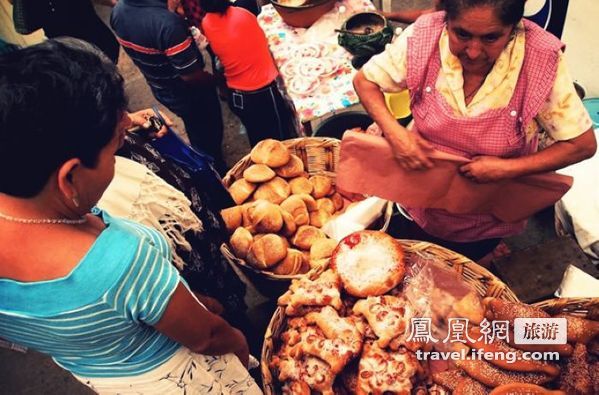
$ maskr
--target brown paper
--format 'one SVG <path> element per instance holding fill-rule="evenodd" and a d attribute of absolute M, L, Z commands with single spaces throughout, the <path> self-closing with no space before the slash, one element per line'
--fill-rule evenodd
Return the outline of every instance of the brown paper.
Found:
<path fill-rule="evenodd" d="M 403 169 L 393 155 L 391 147 L 385 138 L 354 132 L 346 132 L 341 143 L 340 159 L 337 168 L 337 185 L 348 192 L 372 195 L 396 202 L 406 207 L 417 208 L 440 208 L 456 214 L 493 214 L 503 222 L 515 222 L 527 218 L 536 212 L 554 203 L 562 197 L 572 185 L 572 178 L 552 172 L 489 183 L 474 183 L 459 173 L 459 167 L 471 160 L 436 150 L 430 157 L 435 165 L 432 169 L 413 171 Z"/>

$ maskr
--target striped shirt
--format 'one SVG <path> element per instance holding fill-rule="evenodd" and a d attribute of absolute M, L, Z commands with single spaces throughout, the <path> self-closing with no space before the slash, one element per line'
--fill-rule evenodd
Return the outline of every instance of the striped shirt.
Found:
<path fill-rule="evenodd" d="M 166 241 L 157 231 L 129 221 L 115 218 L 102 211 L 97 212 L 107 225 L 84 257 L 66 277 L 38 282 L 22 282 L 0 278 L 0 337 L 51 355 L 57 364 L 79 376 L 88 377 L 114 377 L 133 376 L 152 370 L 166 361 L 182 346 L 152 328 L 160 319 L 174 291 L 181 280 L 177 271 L 170 262 L 170 250 Z"/>
<path fill-rule="evenodd" d="M 151 87 L 155 89 L 165 89 L 180 88 L 183 83 L 180 76 L 204 68 L 203 58 L 190 34 L 188 24 L 183 18 L 167 9 L 167 2 L 163 0 L 120 0 L 112 10 L 110 22 L 120 44 L 142 73 Z"/>

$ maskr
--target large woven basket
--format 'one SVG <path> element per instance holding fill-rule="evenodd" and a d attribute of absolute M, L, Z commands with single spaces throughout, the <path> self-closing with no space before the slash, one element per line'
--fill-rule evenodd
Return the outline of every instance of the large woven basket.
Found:
<path fill-rule="evenodd" d="M 432 243 L 412 240 L 399 240 L 404 248 L 408 261 L 413 257 L 432 257 L 439 261 L 443 261 L 446 265 L 459 273 L 464 281 L 476 290 L 481 297 L 495 297 L 506 301 L 519 302 L 517 296 L 498 278 L 490 272 L 462 255 Z M 269 367 L 273 354 L 279 345 L 278 340 L 281 334 L 286 328 L 286 321 L 283 307 L 278 307 L 275 311 L 266 331 L 261 356 L 261 369 L 264 393 L 268 395 L 281 393 L 278 381 Z"/>
<path fill-rule="evenodd" d="M 533 304 L 533 305 L 542 309 L 551 315 L 561 314 L 563 313 L 593 320 L 599 320 L 599 298 L 556 298 L 554 299 L 550 299 Z"/>
<path fill-rule="evenodd" d="M 323 175 L 332 179 L 335 185 L 336 171 L 339 158 L 340 140 L 326 137 L 306 137 L 287 140 L 282 142 L 289 148 L 291 153 L 299 157 L 303 161 L 305 169 L 310 175 Z M 236 257 L 226 243 L 221 246 L 221 251 L 228 261 L 238 266 L 260 292 L 267 296 L 277 296 L 284 292 L 289 285 L 291 279 L 300 277 L 302 275 L 279 275 L 266 271 L 256 269 L 249 265 L 243 260 Z M 243 171 L 253 164 L 249 154 L 244 157 L 232 168 L 228 172 L 222 181 L 228 189 L 237 179 L 243 178 Z"/>

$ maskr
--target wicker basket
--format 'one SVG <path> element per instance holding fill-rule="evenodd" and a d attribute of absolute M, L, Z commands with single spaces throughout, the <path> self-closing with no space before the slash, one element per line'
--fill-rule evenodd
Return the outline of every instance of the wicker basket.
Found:
<path fill-rule="evenodd" d="M 599 298 L 556 298 L 554 299 L 550 299 L 533 304 L 533 306 L 541 308 L 549 314 L 554 315 L 563 313 L 593 320 L 599 320 Z"/>
<path fill-rule="evenodd" d="M 458 272 L 466 283 L 473 287 L 481 297 L 494 297 L 504 300 L 515 302 L 520 302 L 515 294 L 500 280 L 487 270 L 464 256 L 432 243 L 412 240 L 400 240 L 409 261 L 410 256 L 434 257 L 439 260 L 445 262 L 447 266 Z M 266 331 L 261 356 L 261 369 L 264 394 L 271 395 L 280 393 L 278 381 L 274 376 L 269 366 L 273 354 L 278 347 L 277 342 L 286 325 L 284 309 L 279 306 L 275 311 Z"/>
<path fill-rule="evenodd" d="M 282 142 L 287 146 L 291 153 L 297 156 L 303 161 L 306 171 L 311 175 L 323 175 L 329 177 L 335 184 L 336 173 L 335 173 L 339 158 L 340 140 L 326 137 L 308 137 L 287 140 Z M 271 272 L 256 269 L 249 265 L 243 260 L 236 257 L 226 243 L 221 246 L 221 251 L 228 261 L 238 266 L 260 292 L 266 296 L 277 296 L 286 291 L 292 279 L 297 278 L 303 275 L 278 275 Z M 232 168 L 228 172 L 222 181 L 227 189 L 238 179 L 242 178 L 243 171 L 253 164 L 249 154 L 244 157 Z"/>

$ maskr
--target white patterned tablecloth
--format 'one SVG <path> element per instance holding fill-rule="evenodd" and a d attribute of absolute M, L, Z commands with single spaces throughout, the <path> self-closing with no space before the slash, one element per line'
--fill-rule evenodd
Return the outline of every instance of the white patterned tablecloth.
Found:
<path fill-rule="evenodd" d="M 280 70 L 290 61 L 295 62 L 298 49 L 307 44 L 318 44 L 322 50 L 322 56 L 333 59 L 335 66 L 335 72 L 325 77 L 320 77 L 316 89 L 308 94 L 298 94 L 286 88 L 300 122 L 305 123 L 354 105 L 359 102 L 357 95 L 353 87 L 352 81 L 356 71 L 351 65 L 351 54 L 337 44 L 337 34 L 333 28 L 341 28 L 334 23 L 322 23 L 326 20 L 335 21 L 343 20 L 356 12 L 375 11 L 373 4 L 366 0 L 340 0 L 334 8 L 308 29 L 291 27 L 284 22 L 271 4 L 263 6 L 258 21 L 267 38 L 270 50 L 275 60 L 277 66 Z M 289 78 L 282 71 L 281 76 L 286 86 L 288 86 Z M 342 15 L 339 10 L 341 6 L 346 8 Z M 318 27 L 317 34 L 314 34 Z"/>

